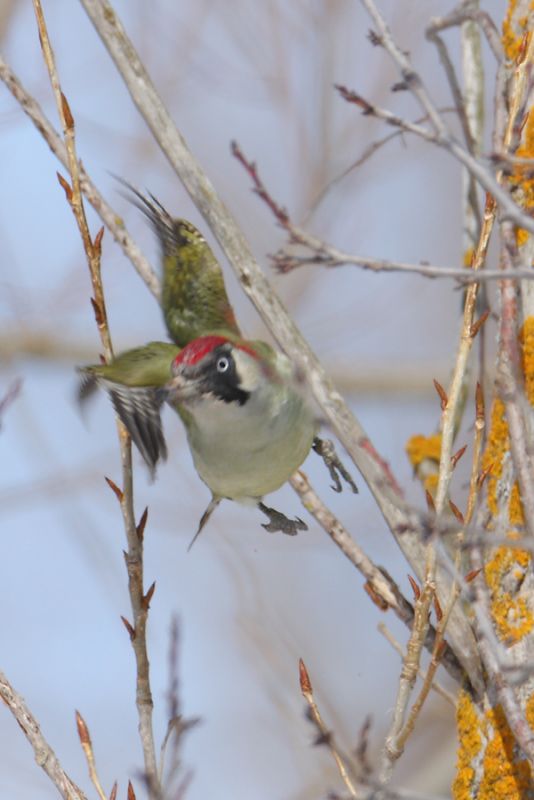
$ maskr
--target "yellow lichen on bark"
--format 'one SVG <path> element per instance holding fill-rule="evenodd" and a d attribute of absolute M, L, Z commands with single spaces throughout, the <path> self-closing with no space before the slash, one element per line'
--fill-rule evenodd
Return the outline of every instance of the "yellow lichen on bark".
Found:
<path fill-rule="evenodd" d="M 528 317 L 525 321 L 521 331 L 520 339 L 522 350 L 522 362 L 525 386 L 525 393 L 530 403 L 534 406 L 534 317 Z"/>
<path fill-rule="evenodd" d="M 473 765 L 482 748 L 483 742 L 480 730 L 478 712 L 469 693 L 463 689 L 459 695 L 457 707 L 457 727 L 459 742 L 456 777 L 452 787 L 452 791 L 454 800 L 471 800 L 474 796 L 474 788 L 475 770 Z"/>
<path fill-rule="evenodd" d="M 510 547 L 502 546 L 497 549 L 485 567 L 485 576 L 490 594 L 491 608 L 497 634 L 505 644 L 512 645 L 518 642 L 534 628 L 534 616 L 525 599 L 517 596 L 519 590 L 530 564 L 531 559 L 528 552 Z"/>
<path fill-rule="evenodd" d="M 503 33 L 502 38 L 503 47 L 506 58 L 510 61 L 515 61 L 520 53 L 524 35 L 527 29 L 528 19 L 527 15 L 514 20 L 517 3 L 517 0 L 510 0 L 506 14 L 503 23 L 502 29 Z M 530 10 L 534 9 L 534 3 L 530 3 Z"/>
<path fill-rule="evenodd" d="M 534 179 L 531 174 L 518 166 L 511 175 L 509 179 L 514 197 L 526 212 L 532 212 L 534 208 Z M 529 110 L 522 135 L 522 142 L 516 151 L 516 157 L 526 159 L 532 159 L 534 156 L 534 114 Z M 524 245 L 528 239 L 530 235 L 525 229 L 518 228 L 516 232 L 516 237 L 518 246 Z"/>
<path fill-rule="evenodd" d="M 406 452 L 416 474 L 421 464 L 427 462 L 430 467 L 430 471 L 425 474 L 421 474 L 418 476 L 422 481 L 424 489 L 434 496 L 437 488 L 438 480 L 438 474 L 441 449 L 441 434 L 435 434 L 428 437 L 418 434 L 411 437 L 406 444 Z"/>
<path fill-rule="evenodd" d="M 496 800 L 500 798 L 510 800 L 526 800 L 533 797 L 532 792 L 532 776 L 530 767 L 526 759 L 518 757 L 516 743 L 501 706 L 497 705 L 494 709 L 489 709 L 485 715 L 484 726 L 488 741 L 485 749 L 482 768 L 482 777 L 477 798 L 481 800 Z"/>
<path fill-rule="evenodd" d="M 508 427 L 505 416 L 505 406 L 500 398 L 496 398 L 493 404 L 487 444 L 482 461 L 483 469 L 492 468 L 487 480 L 487 502 L 492 515 L 496 516 L 498 512 L 498 499 L 497 495 L 505 458 L 510 453 L 510 445 Z M 520 333 L 520 341 L 522 349 L 522 366 L 525 393 L 530 403 L 534 406 L 534 317 L 528 317 L 525 322 Z M 518 486 L 516 482 L 512 487 L 508 506 L 509 522 L 515 526 L 522 526 L 524 522 L 523 510 Z"/>
<path fill-rule="evenodd" d="M 409 460 L 413 467 L 416 473 L 423 462 L 430 463 L 431 471 L 424 475 L 417 475 L 422 480 L 423 486 L 433 497 L 437 489 L 438 479 L 438 474 L 441 450 L 441 434 L 435 434 L 428 437 L 420 434 L 416 434 L 409 439 L 405 447 Z"/>
<path fill-rule="evenodd" d="M 453 800 L 471 800 L 475 797 L 479 800 L 525 800 L 532 797 L 532 776 L 530 767 L 526 759 L 517 756 L 517 749 L 514 738 L 500 704 L 481 714 L 468 692 L 460 691 L 457 709 L 457 726 L 460 743 L 458 753 L 456 777 L 452 789 Z M 527 719 L 532 727 L 534 720 L 534 700 L 527 702 Z"/>
<path fill-rule="evenodd" d="M 411 437 L 406 444 L 406 451 L 409 459 L 415 470 L 424 460 L 433 460 L 439 465 L 441 449 L 441 435 L 437 434 L 426 437 L 420 433 Z"/>
<path fill-rule="evenodd" d="M 485 567 L 485 575 L 490 595 L 492 614 L 498 635 L 505 644 L 514 645 L 534 629 L 534 616 L 525 598 L 518 597 L 519 589 L 531 562 L 531 557 L 528 552 L 512 547 L 501 546 L 495 551 Z M 483 468 L 492 468 L 487 483 L 487 505 L 493 516 L 497 518 L 499 511 L 499 491 L 505 458 L 510 458 L 510 443 L 504 403 L 497 397 L 493 404 L 490 427 L 486 449 L 483 458 Z M 528 317 L 520 333 L 522 349 L 522 365 L 526 395 L 530 403 L 534 405 L 534 317 Z M 517 528 L 521 528 L 525 522 L 519 489 L 517 482 L 512 487 L 508 503 L 508 523 Z M 512 530 L 509 535 L 515 536 Z"/>

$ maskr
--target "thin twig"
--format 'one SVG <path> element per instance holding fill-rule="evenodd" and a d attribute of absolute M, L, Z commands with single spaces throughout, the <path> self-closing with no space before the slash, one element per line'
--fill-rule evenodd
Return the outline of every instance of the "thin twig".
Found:
<path fill-rule="evenodd" d="M 2 397 L 0 397 L 0 429 L 3 415 L 10 405 L 14 402 L 21 392 L 22 386 L 22 379 L 19 378 L 14 381 Z"/>
<path fill-rule="evenodd" d="M 89 731 L 84 719 L 77 710 L 75 713 L 78 733 L 81 745 L 85 755 L 88 766 L 89 774 L 92 783 L 96 790 L 100 800 L 108 800 L 107 796 L 103 789 L 97 772 L 96 765 L 92 743 Z"/>
<path fill-rule="evenodd" d="M 378 41 L 383 45 L 397 65 L 407 88 L 412 92 L 431 121 L 435 131 L 408 123 L 407 131 L 414 133 L 444 149 L 465 166 L 485 190 L 491 194 L 500 207 L 501 218 L 508 220 L 534 234 L 534 221 L 513 200 L 508 192 L 501 186 L 496 178 L 473 156 L 461 146 L 448 130 L 439 112 L 428 94 L 421 76 L 414 70 L 408 57 L 395 42 L 389 28 L 373 0 L 360 0 L 378 28 Z M 384 112 L 382 119 L 398 126 L 398 122 L 391 122 L 391 112 Z M 370 105 L 370 109 L 365 112 L 376 116 L 380 110 Z"/>
<path fill-rule="evenodd" d="M 289 222 L 286 227 L 291 236 L 292 243 L 300 244 L 310 249 L 310 255 L 301 256 L 280 251 L 271 257 L 277 270 L 283 274 L 305 265 L 337 268 L 350 265 L 374 272 L 395 272 L 413 274 L 432 279 L 446 278 L 455 280 L 461 286 L 502 280 L 502 271 L 485 269 L 477 275 L 464 267 L 453 267 L 424 264 L 413 264 L 383 259 L 376 259 L 345 252 L 329 244 Z M 512 267 L 509 280 L 534 280 L 533 269 Z"/>
<path fill-rule="evenodd" d="M 401 645 L 390 632 L 384 623 L 379 623 L 377 627 L 379 631 L 392 646 L 402 659 L 404 658 L 405 654 Z M 439 682 L 432 680 L 432 688 L 445 700 L 454 708 L 456 708 L 456 697 L 445 689 Z M 425 679 L 425 674 L 421 668 L 418 669 L 418 675 L 421 679 Z"/>
<path fill-rule="evenodd" d="M 493 20 L 488 12 L 482 11 L 475 6 L 467 6 L 464 2 L 461 5 L 451 11 L 447 16 L 432 19 L 428 29 L 438 32 L 461 25 L 469 21 L 475 22 L 482 30 L 494 55 L 497 62 L 501 63 L 503 59 L 503 51 L 500 34 Z"/>
<path fill-rule="evenodd" d="M 28 708 L 23 698 L 11 685 L 4 674 L 0 671 L 0 696 L 16 720 L 33 750 L 36 762 L 41 767 L 51 780 L 64 800 L 86 800 L 86 796 L 82 791 L 72 780 L 63 769 L 56 755 L 41 732 L 39 724 Z"/>
<path fill-rule="evenodd" d="M 398 618 L 411 630 L 414 618 L 414 607 L 403 595 L 396 583 L 384 569 L 376 565 L 361 549 L 341 523 L 324 504 L 313 489 L 307 477 L 302 471 L 298 471 L 290 480 L 290 484 L 299 496 L 304 506 L 366 580 L 365 588 L 375 603 L 385 610 L 390 607 Z M 443 665 L 456 681 L 462 681 L 465 677 L 461 666 L 453 650 L 447 646 L 443 654 Z M 430 625 L 425 640 L 425 647 L 432 653 L 435 640 L 435 629 Z"/>
<path fill-rule="evenodd" d="M 303 696 L 308 704 L 312 719 L 318 730 L 320 739 L 317 743 L 324 744 L 328 747 L 335 761 L 340 775 L 352 798 L 357 798 L 362 796 L 357 791 L 352 778 L 349 773 L 349 767 L 344 760 L 335 744 L 333 736 L 326 726 L 323 720 L 315 700 L 311 683 L 308 672 L 302 659 L 299 659 L 299 678 L 301 691 Z"/>
<path fill-rule="evenodd" d="M 151 797 L 159 797 L 161 793 L 158 779 L 152 723 L 152 710 L 153 706 L 149 678 L 149 665 L 146 641 L 146 626 L 149 603 L 153 589 L 144 594 L 143 583 L 143 537 L 144 525 L 136 526 L 133 504 L 133 481 L 130 439 L 123 425 L 117 422 L 121 454 L 123 488 L 116 493 L 120 503 L 128 546 L 125 557 L 128 574 L 128 584 L 135 625 L 129 629 L 136 662 L 136 701 L 139 718 L 139 729 L 144 758 L 146 778 Z M 75 146 L 75 125 L 67 100 L 61 89 L 52 49 L 47 31 L 40 0 L 33 0 L 44 58 L 49 74 L 63 131 L 68 163 L 72 186 L 59 176 L 60 181 L 77 222 L 87 258 L 94 295 L 92 302 L 97 325 L 107 362 L 112 359 L 113 353 L 107 318 L 100 268 L 102 229 L 93 242 L 88 226 L 83 204 L 79 167 Z"/>

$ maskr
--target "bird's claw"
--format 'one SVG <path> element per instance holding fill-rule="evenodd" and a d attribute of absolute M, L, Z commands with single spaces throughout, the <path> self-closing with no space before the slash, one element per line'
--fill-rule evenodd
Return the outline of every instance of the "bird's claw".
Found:
<path fill-rule="evenodd" d="M 344 466 L 336 453 L 334 445 L 332 441 L 328 439 L 322 439 L 315 437 L 312 447 L 315 452 L 322 458 L 327 468 L 334 483 L 331 488 L 339 494 L 342 490 L 340 475 L 350 487 L 354 493 L 358 493 L 358 489 L 351 476 Z"/>
<path fill-rule="evenodd" d="M 308 526 L 300 518 L 290 519 L 281 512 L 267 506 L 260 502 L 257 507 L 269 518 L 269 523 L 262 523 L 262 527 L 270 533 L 281 532 L 292 536 L 296 535 L 301 530 L 308 530 Z"/>

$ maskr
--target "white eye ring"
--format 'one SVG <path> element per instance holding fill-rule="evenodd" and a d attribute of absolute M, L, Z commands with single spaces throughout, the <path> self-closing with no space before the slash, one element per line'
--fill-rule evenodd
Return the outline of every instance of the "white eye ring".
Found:
<path fill-rule="evenodd" d="M 230 366 L 230 362 L 228 358 L 223 356 L 218 359 L 216 366 L 216 368 L 219 373 L 223 373 L 227 371 L 228 370 Z"/>

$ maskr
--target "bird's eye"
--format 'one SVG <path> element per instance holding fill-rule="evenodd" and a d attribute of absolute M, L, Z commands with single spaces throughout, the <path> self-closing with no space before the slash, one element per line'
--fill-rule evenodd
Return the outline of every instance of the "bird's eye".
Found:
<path fill-rule="evenodd" d="M 223 356 L 218 359 L 216 366 L 217 371 L 220 373 L 224 373 L 228 370 L 230 366 L 230 362 L 228 358 Z"/>

